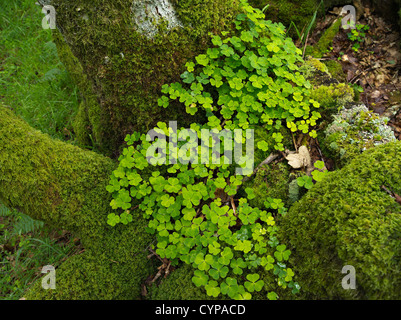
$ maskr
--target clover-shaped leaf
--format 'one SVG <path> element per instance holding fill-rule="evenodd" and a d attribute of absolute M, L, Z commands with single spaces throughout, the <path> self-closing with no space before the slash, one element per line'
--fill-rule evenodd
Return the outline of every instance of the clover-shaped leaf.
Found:
<path fill-rule="evenodd" d="M 166 194 L 167 195 L 162 196 L 161 200 L 161 204 L 166 207 L 168 207 L 174 203 L 175 202 L 175 198 L 174 197 L 170 197 L 170 196 Z"/>
<path fill-rule="evenodd" d="M 257 291 L 257 292 L 261 291 L 264 285 L 264 281 L 263 280 L 259 280 L 260 277 L 259 274 L 248 274 L 246 277 L 247 280 L 244 284 L 245 288 L 250 292 L 252 292 Z"/>
<path fill-rule="evenodd" d="M 204 270 L 206 271 L 210 269 L 210 265 L 212 264 L 214 260 L 212 255 L 209 254 L 205 255 L 202 253 L 198 253 L 198 254 L 196 257 L 194 262 L 199 270 Z"/>
<path fill-rule="evenodd" d="M 284 245 L 278 245 L 276 248 L 277 251 L 274 252 L 274 255 L 278 262 L 279 261 L 288 260 L 289 256 L 290 256 L 291 252 L 290 250 L 286 250 L 286 246 Z"/>
<path fill-rule="evenodd" d="M 235 250 L 242 251 L 245 253 L 246 253 L 250 252 L 253 247 L 253 246 L 252 242 L 248 240 L 244 240 L 244 241 L 239 240 L 234 248 Z"/>
<path fill-rule="evenodd" d="M 221 291 L 220 287 L 218 285 L 217 281 L 212 280 L 208 282 L 208 283 L 205 287 L 206 290 L 208 295 L 216 298 L 217 297 L 218 297 Z"/>
<path fill-rule="evenodd" d="M 223 265 L 229 265 L 231 260 L 232 259 L 234 254 L 233 253 L 232 251 L 229 247 L 225 247 L 223 251 L 220 253 L 221 257 L 217 261 Z"/>
<path fill-rule="evenodd" d="M 228 267 L 221 264 L 217 262 L 213 263 L 212 267 L 209 271 L 210 276 L 216 280 L 220 278 L 225 278 L 229 271 Z"/>
<path fill-rule="evenodd" d="M 274 267 L 273 263 L 275 262 L 274 258 L 269 255 L 267 256 L 262 257 L 261 262 L 261 264 L 267 271 L 273 269 Z"/>
<path fill-rule="evenodd" d="M 212 255 L 216 255 L 220 253 L 221 249 L 220 248 L 220 244 L 216 241 L 212 242 L 212 243 L 208 245 L 209 251 Z"/>
<path fill-rule="evenodd" d="M 242 269 L 246 268 L 247 264 L 246 263 L 242 258 L 237 258 L 239 259 L 233 259 L 230 264 L 230 266 L 232 269 L 234 274 L 240 275 L 243 274 L 243 270 Z"/>
<path fill-rule="evenodd" d="M 123 212 L 120 216 L 120 222 L 124 224 L 125 225 L 127 225 L 130 221 L 131 223 L 133 219 L 132 215 L 127 212 Z"/>
<path fill-rule="evenodd" d="M 312 177 L 311 177 L 304 175 L 305 176 L 298 177 L 297 180 L 297 184 L 301 187 L 305 187 L 307 189 L 311 189 L 313 186 L 313 181 Z"/>
<path fill-rule="evenodd" d="M 112 226 L 114 226 L 120 222 L 120 217 L 114 213 L 112 213 L 108 215 L 108 218 L 107 223 Z"/>
<path fill-rule="evenodd" d="M 194 275 L 192 278 L 193 283 L 198 287 L 202 286 L 206 286 L 208 282 L 209 278 L 209 276 L 204 272 L 200 270 L 196 270 L 194 271 Z"/>
<path fill-rule="evenodd" d="M 168 192 L 173 193 L 177 193 L 181 190 L 182 186 L 177 178 L 169 178 L 168 180 L 168 184 L 164 185 L 164 189 Z"/>

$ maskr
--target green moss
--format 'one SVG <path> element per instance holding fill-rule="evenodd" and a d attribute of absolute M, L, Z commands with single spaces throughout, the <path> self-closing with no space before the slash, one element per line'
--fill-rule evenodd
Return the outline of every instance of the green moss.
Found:
<path fill-rule="evenodd" d="M 82 147 L 91 146 L 91 138 L 90 140 L 92 130 L 91 127 L 87 112 L 87 104 L 83 101 L 80 105 L 76 116 L 74 119 L 73 126 L 76 137 L 77 144 Z"/>
<path fill-rule="evenodd" d="M 80 62 L 73 54 L 70 48 L 65 41 L 61 33 L 56 28 L 53 32 L 53 39 L 57 47 L 58 55 L 77 86 L 79 90 L 83 100 L 80 105 L 79 110 L 74 120 L 73 125 L 77 141 L 80 146 L 90 146 L 93 142 L 90 136 L 94 135 L 94 140 L 100 145 L 107 145 L 107 140 L 109 137 L 105 136 L 103 130 L 98 130 L 100 122 L 101 110 L 91 82 L 86 75 Z M 103 125 L 107 125 L 104 122 Z"/>
<path fill-rule="evenodd" d="M 153 300 L 209 300 L 213 298 L 207 295 L 204 289 L 198 288 L 193 284 L 192 279 L 194 272 L 193 268 L 189 265 L 183 265 L 177 269 L 172 272 L 167 279 L 163 279 L 159 285 L 154 284 L 148 288 L 150 293 L 149 298 Z"/>
<path fill-rule="evenodd" d="M 140 296 L 140 288 L 139 284 L 143 281 L 143 277 L 150 269 L 141 270 L 136 266 L 143 263 L 138 259 L 133 259 L 128 263 L 114 262 L 106 255 L 93 254 L 89 252 L 71 257 L 58 268 L 56 270 L 56 290 L 44 290 L 41 285 L 41 281 L 37 281 L 31 289 L 26 293 L 25 298 L 31 300 L 67 300 L 137 300 Z"/>
<path fill-rule="evenodd" d="M 246 187 L 251 187 L 253 190 L 256 197 L 248 202 L 253 206 L 258 207 L 264 210 L 264 203 L 268 197 L 278 199 L 282 199 L 286 206 L 289 206 L 289 201 L 288 186 L 290 178 L 290 174 L 289 165 L 282 163 L 278 163 L 264 166 L 260 168 L 255 178 L 250 181 L 246 184 Z"/>
<path fill-rule="evenodd" d="M 86 254 L 75 258 L 60 269 L 57 280 L 58 290 L 51 293 L 44 290 L 38 285 L 27 296 L 32 299 L 39 299 L 50 297 L 59 299 L 82 298 L 97 298 L 104 297 L 118 299 L 139 297 L 140 293 L 140 284 L 155 271 L 152 264 L 147 258 L 147 246 L 153 241 L 153 237 L 145 232 L 146 221 L 138 214 L 130 225 L 113 227 L 106 224 L 111 198 L 105 188 L 116 165 L 113 161 L 93 152 L 85 151 L 75 146 L 52 139 L 48 136 L 32 128 L 22 120 L 14 116 L 10 110 L 0 106 L 0 201 L 10 208 L 14 208 L 48 224 L 48 225 L 70 231 L 80 238 Z M 112 289 L 114 279 L 120 287 Z"/>
<path fill-rule="evenodd" d="M 338 33 L 341 26 L 341 19 L 338 19 L 333 25 L 328 28 L 320 38 L 317 44 L 316 44 L 312 47 L 313 46 L 308 46 L 306 50 L 306 54 L 312 56 L 316 58 L 321 58 L 323 57 L 325 53 L 327 53 L 332 43 L 334 38 Z"/>
<path fill-rule="evenodd" d="M 315 87 L 323 85 L 330 84 L 337 82 L 331 75 L 327 66 L 319 60 L 310 56 L 308 56 L 304 63 L 300 66 L 300 71 L 309 82 Z"/>
<path fill-rule="evenodd" d="M 281 220 L 280 227 L 281 241 L 291 246 L 293 253 L 290 259 L 296 273 L 300 275 L 299 282 L 302 288 L 303 298 L 314 299 L 398 299 L 401 295 L 401 244 L 399 240 L 401 232 L 401 206 L 380 187 L 385 185 L 399 195 L 401 191 L 401 142 L 391 143 L 368 150 L 344 168 L 331 174 L 324 180 L 316 185 L 298 202 L 293 205 L 287 215 Z M 344 276 L 341 271 L 344 265 L 353 265 L 356 270 L 357 290 L 344 290 L 340 282 Z"/>
<path fill-rule="evenodd" d="M 324 61 L 324 63 L 327 67 L 328 72 L 330 73 L 332 77 L 340 82 L 347 82 L 346 74 L 344 72 L 342 68 L 342 66 L 340 62 L 333 60 L 326 60 L 328 61 Z"/>
<path fill-rule="evenodd" d="M 310 66 L 312 69 L 320 71 L 320 72 L 329 73 L 329 71 L 326 65 L 318 60 L 313 58 L 305 61 L 305 65 L 308 66 Z"/>
<path fill-rule="evenodd" d="M 349 104 L 354 101 L 354 90 L 348 85 L 344 83 L 338 83 L 340 84 L 322 85 L 313 89 L 311 93 L 311 98 L 319 102 L 324 112 L 320 112 L 324 116 L 323 118 L 327 120 L 331 120 L 330 118 L 333 113 L 337 112 L 338 108 Z"/>

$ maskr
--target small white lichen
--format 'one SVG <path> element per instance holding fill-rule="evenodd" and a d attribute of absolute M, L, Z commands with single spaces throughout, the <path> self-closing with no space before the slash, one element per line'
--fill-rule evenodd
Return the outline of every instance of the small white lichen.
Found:
<path fill-rule="evenodd" d="M 150 38 L 154 37 L 158 30 L 157 26 L 162 20 L 166 21 L 169 29 L 183 26 L 179 20 L 173 7 L 168 0 L 143 0 L 141 1 L 134 1 L 132 7 L 134 21 L 137 27 L 138 32 Z"/>
<path fill-rule="evenodd" d="M 342 132 L 346 133 L 342 137 L 343 140 L 347 139 L 349 131 L 357 132 L 359 137 L 360 141 L 373 141 L 374 145 L 380 145 L 391 141 L 395 141 L 396 139 L 392 128 L 387 125 L 389 119 L 385 117 L 381 117 L 369 111 L 369 109 L 364 105 L 356 105 L 348 109 L 342 108 L 337 115 L 334 116 L 334 120 L 326 130 L 326 137 L 337 132 Z M 349 137 L 348 142 L 352 144 L 358 142 Z"/>

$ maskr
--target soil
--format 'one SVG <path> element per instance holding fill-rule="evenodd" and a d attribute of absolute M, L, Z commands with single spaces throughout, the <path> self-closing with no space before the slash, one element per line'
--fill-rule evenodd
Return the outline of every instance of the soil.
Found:
<path fill-rule="evenodd" d="M 401 141 L 401 82 L 400 71 L 401 67 L 400 34 L 399 27 L 381 18 L 372 8 L 364 7 L 363 13 L 356 24 L 368 26 L 369 30 L 365 31 L 365 36 L 360 37 L 361 41 L 353 41 L 349 39 L 350 30 L 340 28 L 340 32 L 334 38 L 332 46 L 321 60 L 334 60 L 341 63 L 347 81 L 360 91 L 360 100 L 371 110 L 390 119 L 389 125 L 394 129 L 395 135 Z M 312 35 L 310 35 L 308 45 L 313 45 L 318 41 L 323 33 L 338 17 L 341 8 L 335 8 L 319 21 Z M 357 42 L 360 48 L 353 47 Z"/>

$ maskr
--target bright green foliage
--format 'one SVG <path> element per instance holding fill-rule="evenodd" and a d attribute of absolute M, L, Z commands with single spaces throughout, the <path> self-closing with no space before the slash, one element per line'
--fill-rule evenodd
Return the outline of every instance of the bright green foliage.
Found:
<path fill-rule="evenodd" d="M 264 20 L 264 15 L 261 11 L 253 9 L 243 0 L 242 6 L 245 13 L 239 14 L 235 22 L 236 31 L 231 34 L 223 33 L 224 36 L 212 35 L 212 42 L 214 46 L 195 58 L 195 63 L 187 63 L 187 71 L 181 75 L 185 86 L 178 83 L 163 86 L 162 92 L 166 95 L 159 99 L 159 106 L 169 107 L 169 99 L 178 100 L 185 105 L 188 113 L 195 114 L 201 110 L 205 110 L 211 128 L 219 128 L 220 124 L 217 118 L 225 119 L 224 129 L 241 128 L 246 129 L 256 124 L 263 125 L 268 130 L 280 130 L 283 121 L 292 132 L 299 130 L 307 134 L 321 116 L 313 109 L 319 108 L 319 104 L 309 98 L 311 85 L 299 71 L 299 63 L 303 62 L 300 51 L 294 44 L 290 38 L 286 38 L 283 25 Z M 278 132 L 273 136 L 275 149 L 284 150 L 282 143 L 283 136 Z M 264 140 L 258 142 L 257 147 L 266 152 L 271 146 Z M 311 131 L 312 136 L 316 135 Z"/>
<path fill-rule="evenodd" d="M 264 206 L 270 211 L 261 210 L 250 206 L 246 198 L 240 198 L 236 207 L 223 203 L 223 199 L 235 196 L 241 188 L 242 176 L 234 176 L 232 166 L 207 164 L 185 164 L 177 163 L 166 168 L 162 165 L 147 178 L 142 173 L 143 169 L 151 165 L 145 160 L 146 153 L 151 144 L 146 139 L 146 135 L 142 135 L 136 146 L 127 146 L 120 158 L 120 165 L 113 173 L 107 190 L 113 194 L 113 199 L 110 204 L 114 209 L 125 210 L 120 214 L 111 213 L 108 217 L 108 223 L 113 226 L 120 222 L 132 220 L 130 209 L 138 206 L 145 218 L 149 220 L 148 231 L 156 236 L 158 241 L 155 250 L 160 257 L 169 259 L 175 267 L 180 261 L 193 266 L 195 270 L 192 280 L 195 285 L 204 287 L 208 295 L 215 297 L 226 293 L 229 297 L 238 299 L 251 298 L 251 292 L 263 290 L 263 282 L 258 281 L 234 285 L 233 279 L 224 283 L 224 279 L 232 278 L 252 271 L 273 270 L 274 265 L 286 274 L 285 265 L 278 265 L 274 262 L 288 260 L 289 250 L 283 253 L 275 235 L 277 230 L 272 212 L 285 213 L 284 203 L 278 199 L 268 198 Z M 278 275 L 277 282 L 282 287 L 296 284 L 292 280 L 283 282 Z M 253 189 L 246 187 L 245 191 L 252 199 Z M 127 136 L 128 145 L 133 144 L 135 140 L 131 136 Z M 165 124 L 159 123 L 159 128 L 166 128 Z"/>
<path fill-rule="evenodd" d="M 318 161 L 314 164 L 315 168 L 319 169 L 320 170 L 316 170 L 312 171 L 312 176 L 315 181 L 318 182 L 322 181 L 328 172 L 326 168 L 324 171 L 319 171 L 322 170 L 326 167 L 325 166 L 323 161 Z"/>
<path fill-rule="evenodd" d="M 296 181 L 299 187 L 303 187 L 308 190 L 312 188 L 314 184 L 313 181 L 318 182 L 322 181 L 326 176 L 328 174 L 328 170 L 326 168 L 325 170 L 325 165 L 323 161 L 316 161 L 314 165 L 316 169 L 312 171 L 311 176 L 305 175 L 303 175 L 297 178 Z"/>
<path fill-rule="evenodd" d="M 401 248 L 399 238 L 401 230 L 401 205 L 382 188 L 383 186 L 397 194 L 401 194 L 401 142 L 393 142 L 367 150 L 342 169 L 329 174 L 323 181 L 319 182 L 291 207 L 287 215 L 280 220 L 280 241 L 284 241 L 291 249 L 295 247 L 296 251 L 289 257 L 292 264 L 297 266 L 297 278 L 302 284 L 303 298 L 314 299 L 324 297 L 328 299 L 399 299 L 401 292 L 400 252 Z M 345 265 L 352 265 L 356 268 L 357 290 L 344 290 L 340 282 L 345 275 L 340 272 Z"/>
<path fill-rule="evenodd" d="M 364 41 L 366 36 L 366 32 L 370 30 L 369 26 L 361 24 L 356 24 L 355 28 L 350 31 L 352 32 L 347 33 L 348 39 L 353 42 L 354 42 L 352 49 L 357 53 L 359 49 L 362 42 L 363 43 Z"/>
<path fill-rule="evenodd" d="M 302 176 L 297 178 L 297 182 L 300 187 L 305 187 L 307 189 L 311 189 L 313 186 L 313 181 L 312 177 L 304 175 L 305 176 Z"/>
<path fill-rule="evenodd" d="M 192 280 L 196 286 L 204 287 L 208 295 L 215 298 L 224 295 L 234 299 L 252 299 L 252 293 L 262 291 L 265 284 L 258 273 L 268 271 L 275 275 L 278 287 L 300 288 L 293 280 L 293 272 L 283 263 L 289 259 L 290 251 L 279 244 L 273 213 L 285 213 L 284 203 L 278 199 L 269 198 L 265 205 L 267 210 L 251 207 L 246 198 L 234 197 L 241 190 L 251 199 L 255 197 L 253 189 L 242 187 L 242 176 L 234 176 L 234 166 L 227 164 L 205 164 L 198 160 L 203 148 L 191 140 L 179 141 L 177 146 L 179 157 L 186 157 L 190 163 L 180 162 L 166 166 L 167 155 L 174 151 L 174 147 L 163 143 L 164 139 L 173 139 L 175 134 L 160 121 L 154 131 L 159 139 L 152 145 L 148 135 L 129 134 L 125 139 L 128 145 L 119 159 L 120 165 L 113 173 L 107 190 L 114 195 L 110 204 L 113 209 L 124 210 L 120 215 L 109 214 L 109 224 L 114 225 L 124 218 L 125 222 L 132 218 L 130 212 L 133 207 L 138 207 L 149 222 L 147 229 L 157 237 L 156 253 L 161 257 L 169 259 L 174 267 L 181 262 L 192 265 L 195 270 Z M 191 85 L 189 92 L 179 83 L 163 86 L 163 92 L 173 99 L 178 99 L 186 105 L 188 114 L 196 113 L 198 109 L 206 111 L 208 122 L 202 125 L 192 124 L 191 128 L 200 138 L 202 129 L 246 129 L 262 121 L 269 129 L 281 129 L 281 118 L 296 124 L 294 112 L 310 126 L 318 117 L 309 120 L 308 84 L 300 74 L 291 72 L 297 69 L 296 62 L 301 60 L 291 40 L 282 38 L 282 27 L 262 20 L 260 13 L 242 1 L 243 10 L 248 14 L 240 14 L 235 21 L 241 37 L 223 38 L 214 35 L 211 40 L 216 47 L 208 49 L 207 53 L 196 57 L 197 69 L 201 66 L 202 72 L 196 74 L 191 72 L 196 67 L 195 63 L 187 63 L 187 71 L 182 76 L 183 82 Z M 212 94 L 202 91 L 208 83 L 216 88 L 220 107 L 216 107 Z M 284 137 L 279 131 L 272 136 L 278 148 Z M 144 170 L 151 165 L 157 166 L 150 176 L 145 176 Z M 269 74 L 278 73 L 274 80 L 267 75 L 273 65 L 277 66 Z M 241 136 L 237 136 L 233 139 L 246 142 L 246 133 Z M 166 107 L 166 99 L 161 98 L 158 105 Z M 268 105 L 274 96 L 279 97 L 274 105 Z M 150 156 L 149 150 L 155 150 L 159 148 L 157 155 Z M 288 84 L 288 80 L 298 83 L 298 87 Z M 280 87 L 285 87 L 288 92 L 282 94 Z M 244 23 L 253 27 L 243 30 Z M 184 128 L 175 133 L 180 136 Z M 274 86 L 276 91 L 268 91 Z M 245 275 L 245 280 L 237 275 Z M 267 76 L 270 80 L 264 83 Z M 238 53 L 244 53 L 241 58 Z"/>

